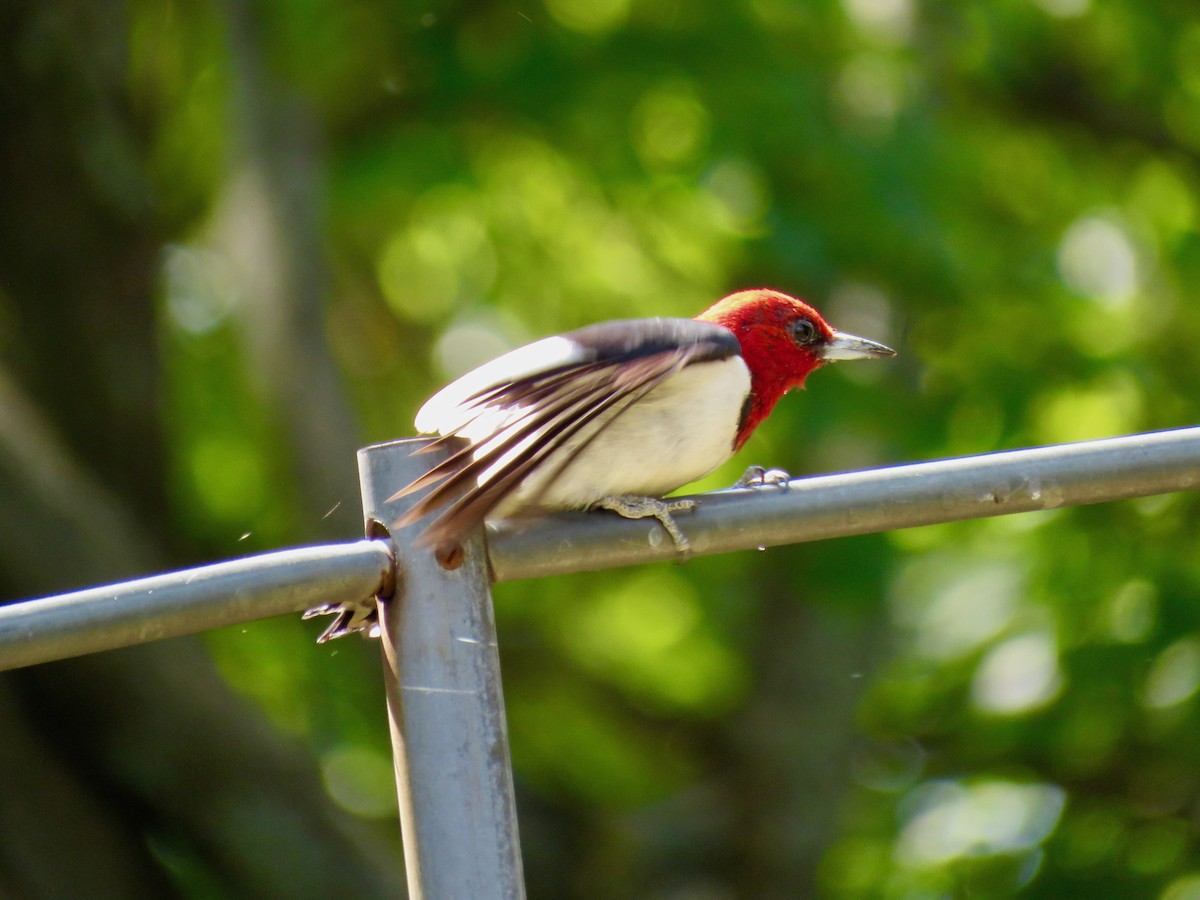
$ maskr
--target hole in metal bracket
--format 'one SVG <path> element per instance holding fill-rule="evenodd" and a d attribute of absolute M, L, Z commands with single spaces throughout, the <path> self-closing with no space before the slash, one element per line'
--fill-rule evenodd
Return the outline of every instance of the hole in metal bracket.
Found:
<path fill-rule="evenodd" d="M 435 558 L 441 567 L 448 570 L 454 570 L 462 566 L 465 559 L 465 549 L 462 544 L 456 541 L 440 543 L 435 549 Z"/>
<path fill-rule="evenodd" d="M 386 600 L 394 596 L 398 575 L 398 565 L 395 551 L 390 531 L 383 523 L 376 519 L 371 518 L 366 521 L 365 531 L 366 537 L 373 540 L 384 540 L 388 542 L 389 552 L 392 562 L 390 567 L 384 573 L 376 596 L 382 600 Z"/>

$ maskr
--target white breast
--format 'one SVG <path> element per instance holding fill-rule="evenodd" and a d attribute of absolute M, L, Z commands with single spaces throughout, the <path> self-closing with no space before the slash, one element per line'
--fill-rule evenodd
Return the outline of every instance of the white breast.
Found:
<path fill-rule="evenodd" d="M 605 417 L 548 458 L 494 513 L 497 518 L 512 514 L 523 507 L 582 508 L 606 496 L 621 494 L 660 496 L 706 475 L 731 456 L 742 410 L 750 385 L 749 371 L 740 357 L 690 364 L 618 415 Z"/>

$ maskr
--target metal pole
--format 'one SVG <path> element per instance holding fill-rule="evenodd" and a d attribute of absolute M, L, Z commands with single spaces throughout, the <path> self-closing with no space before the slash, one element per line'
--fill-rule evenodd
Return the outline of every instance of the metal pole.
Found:
<path fill-rule="evenodd" d="M 327 602 L 354 602 L 373 597 L 391 575 L 393 561 L 385 541 L 366 541 L 286 550 L 50 597 L 0 606 L 0 671 L 299 611 Z"/>
<path fill-rule="evenodd" d="M 772 486 L 701 494 L 697 511 L 677 518 L 696 556 L 884 531 L 951 521 L 1119 500 L 1200 487 L 1200 427 L 793 480 L 784 488 Z M 565 513 L 540 519 L 504 521 L 488 524 L 488 549 L 493 578 L 497 582 L 592 570 L 677 558 L 677 552 L 656 520 L 628 520 L 601 513 Z"/>
<path fill-rule="evenodd" d="M 380 603 L 384 665 L 410 898 L 417 900 L 521 898 L 525 895 L 493 611 L 481 532 L 468 542 L 458 568 L 443 568 L 428 548 L 414 548 L 413 544 L 421 523 L 392 535 L 398 558 L 398 580 L 393 597 Z M 435 453 L 410 458 L 410 453 L 428 441 L 406 440 L 364 448 L 358 454 L 364 506 L 371 533 L 389 531 L 413 498 L 389 503 L 390 495 L 444 457 Z"/>
<path fill-rule="evenodd" d="M 1200 488 L 1200 428 L 1192 428 L 795 480 L 786 488 L 734 489 L 701 496 L 697 513 L 678 517 L 697 556 L 960 520 L 1144 496 Z M 0 605 L 0 670 L 99 651 L 374 595 L 390 576 L 389 543 L 368 541 L 290 550 L 53 597 Z M 488 524 L 488 559 L 494 581 L 507 581 L 677 558 L 669 539 L 654 520 L 631 521 L 606 513 L 565 513 L 541 518 Z M 406 482 L 412 470 L 405 469 L 382 492 Z"/>

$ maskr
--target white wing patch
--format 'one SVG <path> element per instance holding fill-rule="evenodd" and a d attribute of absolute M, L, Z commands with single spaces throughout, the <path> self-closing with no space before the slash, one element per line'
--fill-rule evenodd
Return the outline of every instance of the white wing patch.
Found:
<path fill-rule="evenodd" d="M 542 339 L 515 349 L 467 373 L 441 390 L 427 401 L 417 413 L 415 425 L 419 433 L 445 435 L 457 432 L 470 439 L 478 439 L 473 431 L 485 434 L 493 432 L 500 423 L 494 420 L 477 423 L 478 428 L 467 430 L 466 425 L 479 415 L 478 407 L 468 402 L 475 394 L 502 383 L 511 382 L 580 361 L 583 355 L 580 347 L 567 338 L 555 336 Z"/>

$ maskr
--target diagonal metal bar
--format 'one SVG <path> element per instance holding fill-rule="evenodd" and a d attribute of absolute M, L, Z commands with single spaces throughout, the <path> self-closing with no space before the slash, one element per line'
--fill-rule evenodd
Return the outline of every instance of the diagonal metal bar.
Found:
<path fill-rule="evenodd" d="M 357 601 L 372 597 L 390 582 L 394 563 L 386 541 L 366 541 L 291 549 L 61 595 L 0 606 L 0 671 L 304 610 L 326 602 Z"/>
<path fill-rule="evenodd" d="M 728 490 L 702 495 L 697 511 L 678 518 L 696 556 L 884 531 L 945 522 L 1095 503 L 1200 488 L 1200 426 L 1182 429 L 793 480 L 786 486 Z M 488 547 L 493 580 L 499 582 L 602 569 L 677 558 L 672 543 L 656 520 L 627 520 L 611 514 L 567 513 L 539 519 L 502 521 L 488 524 Z"/>

